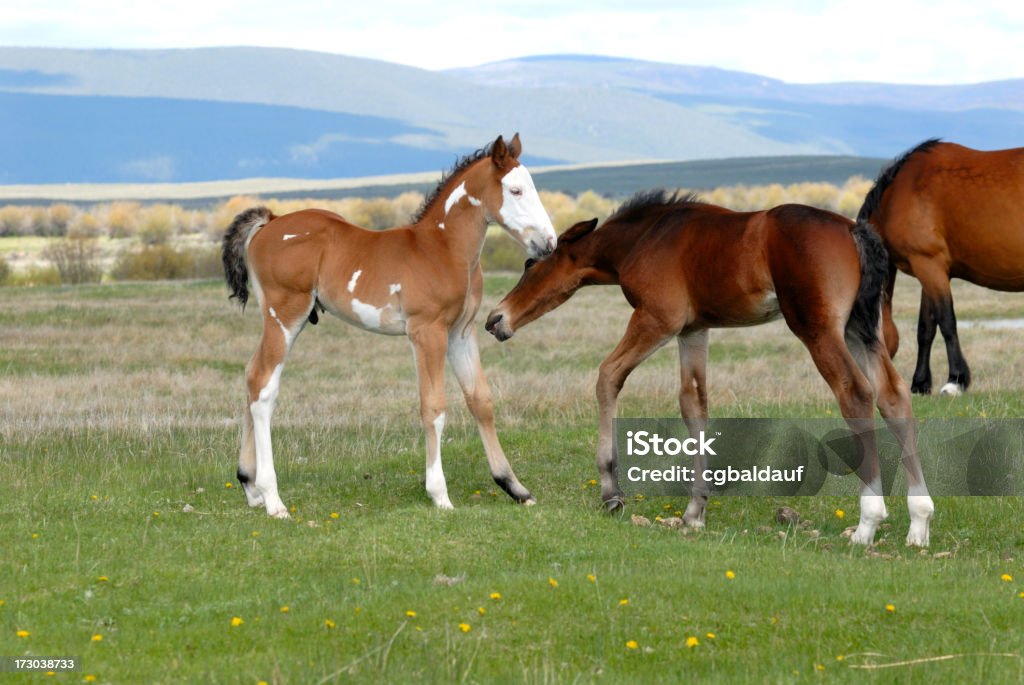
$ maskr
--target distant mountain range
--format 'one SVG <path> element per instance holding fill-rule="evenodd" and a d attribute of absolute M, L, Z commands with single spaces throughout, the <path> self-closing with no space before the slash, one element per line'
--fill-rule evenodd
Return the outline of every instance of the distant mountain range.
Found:
<path fill-rule="evenodd" d="M 529 164 L 812 155 L 891 157 L 925 138 L 938 136 L 983 149 L 1024 145 L 1024 79 L 958 86 L 925 86 L 852 83 L 801 85 L 743 72 L 590 56 L 539 56 L 440 72 L 333 54 L 266 48 L 219 48 L 180 50 L 81 50 L 0 47 L 0 184 L 95 182 L 180 182 L 259 177 L 332 178 L 437 170 L 449 167 L 456 157 L 486 144 L 499 133 L 521 132 Z"/>

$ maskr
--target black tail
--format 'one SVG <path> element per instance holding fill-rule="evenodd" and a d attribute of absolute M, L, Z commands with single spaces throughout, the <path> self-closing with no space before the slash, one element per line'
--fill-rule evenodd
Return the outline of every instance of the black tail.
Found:
<path fill-rule="evenodd" d="M 913 154 L 926 152 L 942 141 L 938 137 L 924 141 L 903 154 L 882 170 L 876 180 L 874 185 L 867 194 L 857 216 L 857 222 L 870 221 L 874 213 L 879 209 L 884 193 L 894 180 L 902 167 Z"/>
<path fill-rule="evenodd" d="M 865 221 L 858 221 L 851 231 L 857 250 L 860 263 L 861 279 L 854 304 L 846 328 L 847 334 L 852 334 L 868 346 L 880 343 L 879 328 L 883 290 L 887 281 L 889 269 L 889 255 L 876 230 Z"/>
<path fill-rule="evenodd" d="M 237 215 L 224 234 L 222 252 L 222 259 L 226 281 L 232 292 L 230 298 L 237 298 L 244 310 L 249 294 L 247 283 L 248 279 L 248 270 L 246 262 L 246 247 L 251 234 L 276 217 L 268 209 L 262 206 L 249 209 Z"/>

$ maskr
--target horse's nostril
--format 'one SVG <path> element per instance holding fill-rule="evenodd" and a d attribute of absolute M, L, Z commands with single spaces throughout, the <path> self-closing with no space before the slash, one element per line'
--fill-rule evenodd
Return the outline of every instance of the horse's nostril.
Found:
<path fill-rule="evenodd" d="M 492 314 L 488 319 L 485 325 L 485 329 L 489 332 L 493 333 L 495 326 L 500 322 L 504 315 L 500 314 Z"/>

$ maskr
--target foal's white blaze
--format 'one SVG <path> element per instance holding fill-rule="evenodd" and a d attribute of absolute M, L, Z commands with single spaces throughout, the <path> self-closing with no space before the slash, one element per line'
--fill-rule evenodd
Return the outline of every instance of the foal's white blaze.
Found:
<path fill-rule="evenodd" d="M 435 436 L 435 458 L 433 463 L 427 465 L 425 477 L 425 486 L 435 505 L 441 509 L 450 509 L 454 508 L 449 498 L 442 467 L 441 450 L 441 438 L 445 423 L 445 413 L 441 412 L 433 421 Z"/>
<path fill-rule="evenodd" d="M 449 213 L 451 209 L 461 198 L 466 196 L 467 192 L 465 188 L 465 182 L 462 182 L 453 190 L 446 200 L 445 205 L 445 216 Z"/>
<path fill-rule="evenodd" d="M 519 164 L 502 177 L 502 205 L 499 211 L 501 224 L 508 230 L 513 237 L 525 247 L 531 257 L 537 257 L 548 253 L 554 248 L 557 238 L 551 220 L 541 202 L 533 181 L 527 169 Z"/>
<path fill-rule="evenodd" d="M 266 385 L 261 389 L 257 400 L 251 403 L 249 408 L 253 419 L 254 438 L 256 451 L 256 476 L 254 485 L 257 492 L 257 497 L 262 497 L 268 514 L 277 518 L 288 518 L 288 512 L 278 493 L 276 474 L 274 467 L 271 441 L 270 422 L 279 389 L 280 379 L 284 363 L 277 365 Z"/>
<path fill-rule="evenodd" d="M 358 280 L 362 272 L 361 268 L 360 270 L 355 271 L 347 285 L 347 289 L 349 293 L 354 293 L 355 288 Z"/>

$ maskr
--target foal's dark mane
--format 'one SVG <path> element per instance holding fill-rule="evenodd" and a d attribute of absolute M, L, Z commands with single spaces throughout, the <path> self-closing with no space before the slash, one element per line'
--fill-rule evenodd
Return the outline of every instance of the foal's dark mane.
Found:
<path fill-rule="evenodd" d="M 635 220 L 650 210 L 659 208 L 670 209 L 682 209 L 703 204 L 694 193 L 685 193 L 681 191 L 671 191 L 664 189 L 657 189 L 648 191 L 642 191 L 635 194 L 621 205 L 605 222 Z"/>
<path fill-rule="evenodd" d="M 881 170 L 874 185 L 867 194 L 857 216 L 857 221 L 867 221 L 870 217 L 880 206 L 883 194 L 895 179 L 904 164 L 914 155 L 918 153 L 925 153 L 941 142 L 940 138 L 933 138 L 924 141 L 903 154 L 886 167 Z"/>
<path fill-rule="evenodd" d="M 488 145 L 457 160 L 451 169 L 443 174 L 438 184 L 425 198 L 414 218 L 414 223 L 418 223 L 438 201 L 442 191 L 452 179 L 471 165 L 485 157 L 490 156 L 492 151 L 492 146 Z"/>

